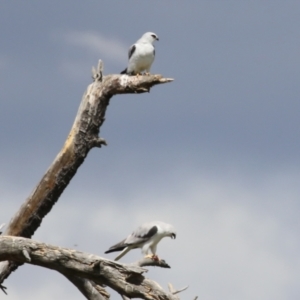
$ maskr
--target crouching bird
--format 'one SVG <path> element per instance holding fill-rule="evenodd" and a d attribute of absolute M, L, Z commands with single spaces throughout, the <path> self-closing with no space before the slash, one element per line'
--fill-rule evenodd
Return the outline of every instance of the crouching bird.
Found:
<path fill-rule="evenodd" d="M 105 253 L 109 253 L 118 251 L 122 251 L 115 259 L 115 261 L 119 260 L 123 256 L 132 249 L 141 248 L 143 254 L 155 260 L 160 261 L 156 253 L 157 244 L 159 243 L 162 238 L 166 237 L 176 238 L 176 232 L 173 226 L 159 221 L 153 221 L 155 222 L 145 223 L 139 227 L 126 238 L 120 242 L 113 246 L 108 249 Z M 150 251 L 153 255 L 148 255 Z"/>

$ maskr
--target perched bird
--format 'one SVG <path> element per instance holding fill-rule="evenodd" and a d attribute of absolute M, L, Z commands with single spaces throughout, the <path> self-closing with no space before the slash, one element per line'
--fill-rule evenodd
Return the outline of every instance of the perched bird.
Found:
<path fill-rule="evenodd" d="M 147 32 L 134 44 L 130 48 L 128 53 L 129 59 L 127 68 L 120 73 L 123 74 L 134 75 L 139 74 L 144 71 L 146 71 L 146 73 L 150 73 L 150 69 L 155 57 L 155 49 L 153 45 L 154 41 L 159 39 L 155 33 L 151 32 Z"/>
<path fill-rule="evenodd" d="M 109 248 L 105 253 L 109 253 L 117 251 L 122 251 L 115 259 L 115 261 L 119 260 L 122 257 L 128 252 L 133 249 L 140 248 L 142 249 L 142 253 L 148 257 L 150 257 L 154 260 L 160 260 L 156 255 L 156 249 L 158 244 L 162 238 L 166 237 L 176 238 L 176 232 L 173 226 L 159 221 L 153 221 L 155 222 L 146 223 L 137 228 L 133 233 L 128 236 L 128 237 L 117 244 Z M 147 255 L 149 251 L 152 252 L 152 255 Z"/>

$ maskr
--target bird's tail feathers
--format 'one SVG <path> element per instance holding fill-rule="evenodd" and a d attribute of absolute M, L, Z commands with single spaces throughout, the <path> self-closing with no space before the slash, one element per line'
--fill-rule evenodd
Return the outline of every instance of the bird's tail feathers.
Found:
<path fill-rule="evenodd" d="M 124 250 L 127 246 L 128 245 L 124 244 L 125 238 L 124 240 L 115 245 L 111 246 L 105 253 L 105 254 L 118 251 Z"/>
<path fill-rule="evenodd" d="M 120 74 L 127 74 L 127 68 L 123 70 Z"/>

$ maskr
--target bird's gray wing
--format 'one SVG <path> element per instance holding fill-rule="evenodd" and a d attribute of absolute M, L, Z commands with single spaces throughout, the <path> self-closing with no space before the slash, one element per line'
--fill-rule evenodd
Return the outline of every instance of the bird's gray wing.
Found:
<path fill-rule="evenodd" d="M 127 245 L 138 245 L 145 242 L 155 235 L 157 233 L 158 229 L 159 228 L 155 225 L 143 224 L 145 225 L 142 225 L 135 231 L 129 236 L 125 239 L 124 243 Z"/>
<path fill-rule="evenodd" d="M 129 49 L 128 54 L 129 60 L 131 58 L 136 49 L 135 43 L 134 45 L 132 45 Z"/>
<path fill-rule="evenodd" d="M 127 246 L 131 246 L 130 248 L 132 249 L 137 247 L 141 244 L 145 242 L 156 234 L 158 230 L 158 228 L 155 224 L 154 226 L 152 225 L 150 226 L 146 224 L 141 226 L 135 231 L 125 239 L 118 243 L 110 247 L 105 253 L 107 254 L 112 252 L 124 250 Z"/>

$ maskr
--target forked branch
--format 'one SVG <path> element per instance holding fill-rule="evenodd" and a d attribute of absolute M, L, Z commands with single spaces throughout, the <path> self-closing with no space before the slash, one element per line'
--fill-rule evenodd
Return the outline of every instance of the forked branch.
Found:
<path fill-rule="evenodd" d="M 174 79 L 164 78 L 160 75 L 138 76 L 116 75 L 103 76 L 103 68 L 101 60 L 97 68 L 93 70 L 93 76 L 94 82 L 88 86 L 86 91 L 83 96 L 77 115 L 68 137 L 63 147 L 47 171 L 31 194 L 26 200 L 11 220 L 4 233 L 5 235 L 26 237 L 30 238 L 40 225 L 44 217 L 48 214 L 79 168 L 84 161 L 90 150 L 94 147 L 100 147 L 107 144 L 105 140 L 99 137 L 100 126 L 104 123 L 106 110 L 111 98 L 115 95 L 129 93 L 140 93 L 149 92 L 150 88 L 158 84 L 170 82 Z M 18 267 L 17 263 L 8 261 L 0 263 L 0 284 L 8 277 L 10 273 Z"/>

